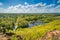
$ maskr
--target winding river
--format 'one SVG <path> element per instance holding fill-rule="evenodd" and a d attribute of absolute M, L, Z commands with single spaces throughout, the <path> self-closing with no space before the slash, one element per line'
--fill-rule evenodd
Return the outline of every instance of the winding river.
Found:
<path fill-rule="evenodd" d="M 38 26 L 36 25 L 41 25 L 46 24 L 42 21 L 38 22 L 36 21 L 33 23 L 28 22 L 29 27 Z"/>
<path fill-rule="evenodd" d="M 38 21 L 40 22 L 36 21 L 32 23 L 28 22 L 28 28 L 34 27 L 34 26 L 46 24 L 42 21 Z M 16 30 L 18 26 L 16 24 L 13 30 L 15 31 Z"/>

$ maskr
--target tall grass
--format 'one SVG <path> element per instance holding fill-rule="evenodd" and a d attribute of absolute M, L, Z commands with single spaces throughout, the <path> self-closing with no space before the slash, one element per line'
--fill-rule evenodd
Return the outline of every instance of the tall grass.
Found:
<path fill-rule="evenodd" d="M 16 30 L 15 34 L 20 35 L 21 36 L 23 40 L 40 40 L 43 35 L 47 32 L 55 29 L 60 30 L 60 18 L 59 20 L 55 20 L 49 23 L 42 25 L 37 26 L 30 28 L 23 28 L 25 29 L 19 28 L 21 29 Z"/>

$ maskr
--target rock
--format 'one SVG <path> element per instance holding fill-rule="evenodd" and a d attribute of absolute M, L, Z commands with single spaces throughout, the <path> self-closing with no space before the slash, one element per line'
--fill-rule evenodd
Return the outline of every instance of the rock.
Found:
<path fill-rule="evenodd" d="M 0 34 L 0 40 L 10 40 L 10 37 L 8 37 L 4 34 Z"/>
<path fill-rule="evenodd" d="M 41 40 L 60 40 L 60 30 L 55 30 L 47 32 L 44 36 L 42 36 Z"/>
<path fill-rule="evenodd" d="M 4 34 L 0 33 L 0 40 L 11 40 L 12 35 L 14 35 L 18 40 L 22 40 L 21 36 L 20 35 L 16 35 L 13 33 L 8 33 Z"/>

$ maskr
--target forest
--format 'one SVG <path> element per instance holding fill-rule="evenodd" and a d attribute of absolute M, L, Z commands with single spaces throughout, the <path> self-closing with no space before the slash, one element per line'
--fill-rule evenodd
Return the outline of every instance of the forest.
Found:
<path fill-rule="evenodd" d="M 35 13 L 30 14 L 28 13 L 24 14 L 20 13 L 22 14 L 15 13 L 17 14 L 11 13 L 12 14 L 8 13 L 0 13 L 0 35 L 5 35 L 6 37 L 6 40 L 8 40 L 7 38 L 9 38 L 9 40 L 43 40 L 45 39 L 41 38 L 48 32 L 54 30 L 60 30 L 60 13 L 43 13 L 39 14 L 41 13 L 33 14 Z M 54 40 L 56 39 L 52 37 L 50 40 Z M 57 40 L 59 40 L 60 40 L 59 38 L 60 38 L 60 36 Z M 7 36 L 8 36 L 9 37 L 7 37 Z"/>

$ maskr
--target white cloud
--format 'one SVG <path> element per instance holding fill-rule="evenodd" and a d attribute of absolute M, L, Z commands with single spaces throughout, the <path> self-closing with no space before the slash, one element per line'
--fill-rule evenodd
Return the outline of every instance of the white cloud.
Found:
<path fill-rule="evenodd" d="M 60 5 L 58 5 L 59 6 L 56 6 L 55 10 L 58 14 L 59 11 L 60 14 Z"/>
<path fill-rule="evenodd" d="M 49 4 L 51 5 L 47 5 L 46 8 L 48 7 L 52 7 L 56 5 L 54 4 Z"/>
<path fill-rule="evenodd" d="M 26 2 L 23 4 L 27 5 L 29 3 Z"/>
<path fill-rule="evenodd" d="M 56 8 L 60 9 L 60 5 L 59 4 Z"/>
<path fill-rule="evenodd" d="M 46 6 L 46 3 L 42 4 L 43 3 L 39 3 L 34 6 L 42 6 L 40 7 Z"/>
<path fill-rule="evenodd" d="M 4 13 L 5 11 L 5 9 L 0 7 L 0 13 Z"/>
<path fill-rule="evenodd" d="M 60 0 L 58 0 L 58 3 L 60 3 Z"/>
<path fill-rule="evenodd" d="M 0 6 L 4 4 L 0 2 Z"/>
<path fill-rule="evenodd" d="M 18 13 L 37 13 L 41 11 L 38 7 L 43 7 L 47 4 L 43 3 L 45 4 L 40 3 L 32 5 L 30 5 L 26 3 L 24 4 L 26 5 L 23 5 L 19 4 L 15 6 L 11 6 L 8 8 L 7 9 L 6 13 L 7 12 Z"/>
<path fill-rule="evenodd" d="M 2 8 L 3 9 L 0 9 L 1 10 L 0 13 L 2 12 L 6 13 L 60 13 L 60 5 L 59 5 L 54 8 L 55 7 L 52 7 L 56 5 L 54 4 L 47 5 L 46 3 L 42 4 L 44 3 L 33 4 L 29 5 L 29 4 L 25 2 L 25 5 L 19 4 L 14 6 L 10 6 L 6 9 Z M 49 9 L 49 7 L 50 7 L 50 8 Z M 2 11 L 2 10 L 3 10 L 4 11 Z"/>

